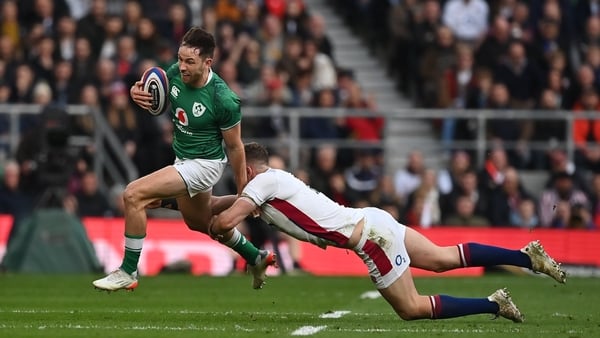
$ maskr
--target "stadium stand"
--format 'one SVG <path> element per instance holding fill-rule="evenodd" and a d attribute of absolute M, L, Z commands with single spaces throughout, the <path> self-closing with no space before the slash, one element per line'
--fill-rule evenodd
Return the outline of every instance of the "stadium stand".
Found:
<path fill-rule="evenodd" d="M 0 104 L 85 105 L 99 110 L 140 176 L 172 162 L 168 117 L 150 118 L 127 98 L 127 89 L 151 65 L 167 66 L 176 60 L 177 42 L 192 24 L 200 25 L 215 35 L 219 47 L 214 68 L 240 96 L 249 113 L 244 122 L 244 139 L 274 140 L 270 150 L 284 158 L 292 168 L 317 173 L 316 145 L 326 142 L 336 146 L 336 166 L 328 182 L 320 182 L 338 201 L 350 205 L 371 204 L 386 207 L 413 225 L 439 226 L 446 215 L 435 215 L 446 195 L 430 178 L 444 171 L 456 151 L 466 151 L 477 177 L 478 194 L 485 197 L 501 188 L 509 170 L 517 169 L 521 184 L 533 194 L 536 207 L 544 189 L 553 186 L 545 178 L 564 174 L 587 187 L 589 204 L 573 206 L 574 218 L 597 219 L 600 212 L 593 185 L 600 171 L 600 153 L 594 140 L 600 139 L 599 125 L 584 112 L 597 111 L 600 79 L 600 12 L 585 1 L 549 0 L 512 1 L 494 0 L 417 0 L 395 1 L 359 0 L 175 0 L 95 0 L 84 2 L 65 0 L 2 0 L 0 18 Z M 423 176 L 416 175 L 417 186 L 401 196 L 393 190 L 390 177 L 403 170 L 413 149 L 425 154 Z M 15 127 L 11 115 L 0 113 L 0 162 L 16 159 L 25 177 L 34 167 L 10 142 Z M 74 160 L 66 190 L 71 196 L 81 196 L 81 179 L 90 168 L 96 168 L 90 147 L 82 147 Z M 296 154 L 276 145 L 296 132 L 291 112 L 310 108 L 312 113 L 298 119 L 301 148 Z M 71 115 L 72 136 L 90 137 L 95 130 L 94 121 L 85 115 Z M 18 133 L 24 139 L 39 127 L 40 115 L 22 114 L 18 116 Z M 571 154 L 568 127 L 570 111 L 578 111 L 577 137 Z M 511 193 L 507 200 L 509 212 L 516 216 L 525 194 Z M 574 220 L 563 225 L 597 228 L 597 223 Z M 99 177 L 104 195 L 124 182 L 108 182 L 105 190 L 101 173 Z M 115 160 L 122 156 L 111 147 L 106 156 Z M 352 110 L 363 110 L 367 116 L 343 115 Z M 546 149 L 567 151 L 566 159 Z M 463 175 L 456 175 L 453 186 L 458 188 Z M 510 224 L 491 224 L 495 226 L 518 226 Z M 477 124 L 485 120 L 487 129 Z"/>

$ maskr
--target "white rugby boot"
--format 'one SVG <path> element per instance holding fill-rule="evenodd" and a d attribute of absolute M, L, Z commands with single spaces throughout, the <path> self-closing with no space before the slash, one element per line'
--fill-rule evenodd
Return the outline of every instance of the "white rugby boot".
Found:
<path fill-rule="evenodd" d="M 260 289 L 264 286 L 266 277 L 266 271 L 269 266 L 277 267 L 276 255 L 270 251 L 266 250 L 260 250 L 260 254 L 261 258 L 257 264 L 253 265 L 248 264 L 247 271 L 253 275 L 252 285 L 254 289 Z"/>
<path fill-rule="evenodd" d="M 100 279 L 93 281 L 92 283 L 96 289 L 108 291 L 116 291 L 122 289 L 128 291 L 133 291 L 138 285 L 137 274 L 135 273 L 131 275 L 120 269 L 118 269 L 113 271 L 106 276 Z"/>
<path fill-rule="evenodd" d="M 543 273 L 553 278 L 560 283 L 566 283 L 566 272 L 561 268 L 561 264 L 557 262 L 546 253 L 543 247 L 538 240 L 529 243 L 520 250 L 530 257 L 533 271 L 537 273 Z"/>
<path fill-rule="evenodd" d="M 511 320 L 516 323 L 520 323 L 524 321 L 524 317 L 523 316 L 512 300 L 510 294 L 506 288 L 498 289 L 498 290 L 488 297 L 489 301 L 497 303 L 499 307 L 499 310 L 495 317 L 496 319 L 500 316 L 505 318 Z"/>

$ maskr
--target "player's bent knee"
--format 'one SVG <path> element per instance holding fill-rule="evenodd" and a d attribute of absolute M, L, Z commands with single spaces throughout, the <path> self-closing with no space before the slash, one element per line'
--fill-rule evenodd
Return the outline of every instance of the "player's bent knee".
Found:
<path fill-rule="evenodd" d="M 123 193 L 123 199 L 126 206 L 140 206 L 142 198 L 142 194 L 140 193 L 138 189 L 136 189 L 135 185 L 129 184 L 126 188 Z"/>
<path fill-rule="evenodd" d="M 417 308 L 408 308 L 404 309 L 404 308 L 396 311 L 399 317 L 404 320 L 409 321 L 421 319 L 425 318 L 422 313 L 419 312 Z"/>

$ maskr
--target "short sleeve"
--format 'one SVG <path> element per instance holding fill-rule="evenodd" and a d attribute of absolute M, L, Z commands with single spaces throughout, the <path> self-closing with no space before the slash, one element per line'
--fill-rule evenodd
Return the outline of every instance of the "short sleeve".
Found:
<path fill-rule="evenodd" d="M 229 90 L 228 92 L 221 93 L 219 100 L 219 109 L 218 113 L 219 119 L 219 128 L 222 130 L 227 130 L 235 126 L 240 123 L 242 115 L 241 114 L 241 106 L 239 97 Z"/>
<path fill-rule="evenodd" d="M 242 192 L 242 196 L 249 198 L 258 206 L 262 205 L 275 197 L 278 190 L 278 181 L 275 172 L 270 170 L 265 172 L 258 175 L 248 183 L 245 187 Z"/>

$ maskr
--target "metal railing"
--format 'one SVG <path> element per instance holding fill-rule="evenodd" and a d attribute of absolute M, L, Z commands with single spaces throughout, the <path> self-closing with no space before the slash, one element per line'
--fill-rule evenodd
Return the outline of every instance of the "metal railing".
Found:
<path fill-rule="evenodd" d="M 506 110 L 398 109 L 375 113 L 366 110 L 338 108 L 330 109 L 300 108 L 281 108 L 277 115 L 287 120 L 286 136 L 282 138 L 263 138 L 245 137 L 244 141 L 256 141 L 269 146 L 287 148 L 291 169 L 297 169 L 301 164 L 301 152 L 327 142 L 334 144 L 340 148 L 379 148 L 390 154 L 397 145 L 387 143 L 386 139 L 393 136 L 392 125 L 409 121 L 430 121 L 450 118 L 476 120 L 477 131 L 476 140 L 454 141 L 449 147 L 472 150 L 477 154 L 476 163 L 480 166 L 485 159 L 486 151 L 490 145 L 486 133 L 486 126 L 498 119 L 533 120 L 539 122 L 543 128 L 544 121 L 555 120 L 564 121 L 566 138 L 557 144 L 565 149 L 572 160 L 574 152 L 573 133 L 573 123 L 576 118 L 600 119 L 600 112 L 583 112 L 528 110 Z M 100 112 L 85 106 L 78 105 L 66 107 L 67 113 L 75 115 L 91 114 L 94 118 L 95 128 L 91 140 L 96 150 L 95 169 L 102 183 L 104 173 L 108 174 L 114 182 L 126 183 L 138 177 L 137 169 L 123 150 L 122 145 Z M 319 117 L 340 118 L 351 117 L 383 117 L 385 122 L 384 135 L 381 141 L 372 142 L 344 139 L 301 139 L 301 118 L 306 117 Z M 14 105 L 0 104 L 0 114 L 8 114 L 10 118 L 9 147 L 14 154 L 20 138 L 19 131 L 19 114 L 39 114 L 41 107 L 34 105 Z M 435 153 L 447 150 L 447 146 L 437 140 L 433 142 L 424 142 L 427 138 L 431 141 L 431 135 L 423 135 L 417 131 L 412 133 L 409 131 L 401 146 L 413 149 L 420 149 Z M 243 115 L 246 120 L 263 117 L 272 117 L 273 114 L 269 108 L 254 107 L 243 107 Z M 549 148 L 548 142 L 532 142 L 528 143 L 529 149 L 544 150 Z M 107 154 L 105 146 L 116 155 L 117 164 Z M 504 146 L 508 149 L 516 147 L 516 143 L 505 143 Z M 85 139 L 74 139 L 73 142 L 86 143 Z M 126 168 L 123 175 L 118 167 Z M 392 171 L 396 168 L 387 168 Z"/>
<path fill-rule="evenodd" d="M 338 108 L 330 109 L 300 108 L 284 108 L 281 113 L 289 120 L 289 138 L 282 140 L 262 139 L 256 140 L 265 144 L 275 146 L 288 145 L 290 155 L 290 168 L 298 168 L 301 149 L 314 147 L 325 142 L 336 144 L 338 147 L 359 148 L 383 148 L 387 154 L 397 145 L 386 144 L 385 139 L 392 136 L 393 124 L 405 121 L 442 120 L 448 118 L 476 120 L 477 128 L 476 140 L 454 140 L 449 146 L 450 150 L 457 149 L 472 150 L 477 154 L 476 163 L 480 167 L 485 160 L 486 152 L 490 146 L 486 131 L 487 125 L 497 119 L 520 120 L 531 120 L 542 122 L 552 120 L 564 121 L 565 133 L 565 138 L 552 146 L 561 146 L 567 151 L 569 158 L 573 158 L 574 153 L 573 132 L 573 122 L 575 118 L 600 119 L 600 112 L 577 112 L 576 116 L 572 111 L 520 110 L 470 110 L 448 109 L 397 109 L 374 113 L 367 110 Z M 308 140 L 300 138 L 300 118 L 314 116 L 337 118 L 341 117 L 360 116 L 365 117 L 382 116 L 385 120 L 385 125 L 383 138 L 382 142 L 363 142 L 355 140 L 328 140 L 316 139 Z M 422 135 L 417 131 L 406 137 L 401 147 L 425 150 L 442 153 L 448 146 L 440 142 L 426 143 L 422 142 L 428 135 Z M 243 110 L 244 118 L 250 118 L 271 116 L 268 108 L 245 107 Z M 545 141 L 528 141 L 528 148 L 534 150 L 545 150 L 549 148 L 549 143 Z M 505 149 L 513 149 L 517 147 L 517 143 L 504 142 Z"/>
<path fill-rule="evenodd" d="M 134 164 L 124 151 L 122 144 L 100 111 L 83 105 L 70 105 L 63 108 L 70 115 L 88 115 L 92 117 L 94 125 L 92 135 L 87 136 L 83 135 L 74 135 L 70 137 L 68 141 L 70 146 L 84 147 L 85 146 L 93 146 L 94 152 L 94 171 L 97 175 L 100 189 L 106 193 L 107 190 L 105 174 L 109 175 L 112 182 L 125 184 L 138 177 L 138 170 Z M 43 106 L 28 104 L 0 104 L 0 115 L 8 115 L 9 119 L 9 131 L 7 139 L 9 152 L 9 156 L 14 156 L 21 140 L 20 125 L 20 116 L 26 114 L 36 115 L 42 113 Z M 109 156 L 108 151 L 109 151 L 116 156 Z"/>

